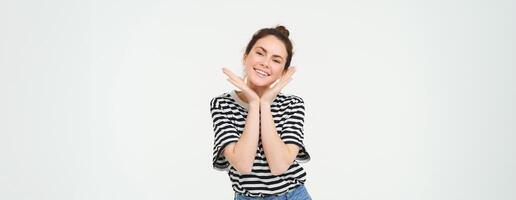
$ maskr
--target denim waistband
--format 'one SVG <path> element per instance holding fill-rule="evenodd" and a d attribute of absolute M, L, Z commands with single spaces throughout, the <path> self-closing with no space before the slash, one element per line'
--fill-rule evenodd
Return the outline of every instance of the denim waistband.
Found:
<path fill-rule="evenodd" d="M 302 187 L 304 187 L 304 184 L 299 184 L 295 186 L 280 193 L 276 194 L 262 194 L 258 197 L 254 197 L 255 198 L 263 198 L 274 197 L 283 196 L 287 194 L 288 193 L 293 192 L 293 191 Z M 236 194 L 240 195 L 253 198 L 253 197 L 249 196 L 246 195 L 241 193 L 238 193 Z"/>

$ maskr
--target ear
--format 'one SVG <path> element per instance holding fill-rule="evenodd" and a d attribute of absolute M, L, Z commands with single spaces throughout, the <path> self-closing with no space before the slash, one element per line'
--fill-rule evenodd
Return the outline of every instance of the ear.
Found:
<path fill-rule="evenodd" d="M 245 63 L 245 60 L 248 55 L 246 54 L 244 54 L 242 58 L 242 63 Z"/>
<path fill-rule="evenodd" d="M 288 67 L 284 67 L 282 71 L 282 75 L 286 74 L 288 70 Z"/>

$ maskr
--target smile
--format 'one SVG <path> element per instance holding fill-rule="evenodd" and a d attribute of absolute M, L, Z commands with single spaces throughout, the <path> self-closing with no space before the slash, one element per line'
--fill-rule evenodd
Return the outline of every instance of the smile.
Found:
<path fill-rule="evenodd" d="M 262 70 L 258 69 L 254 69 L 255 71 L 256 73 L 257 71 L 258 76 L 264 78 L 270 76 L 270 74 Z"/>

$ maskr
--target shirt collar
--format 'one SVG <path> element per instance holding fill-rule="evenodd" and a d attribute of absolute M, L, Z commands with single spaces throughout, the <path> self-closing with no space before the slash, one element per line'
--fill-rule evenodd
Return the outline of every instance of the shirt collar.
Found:
<path fill-rule="evenodd" d="M 230 93 L 231 97 L 240 105 L 245 108 L 248 109 L 249 106 L 248 103 L 245 102 L 241 99 L 239 97 L 236 93 L 236 90 L 232 90 Z"/>

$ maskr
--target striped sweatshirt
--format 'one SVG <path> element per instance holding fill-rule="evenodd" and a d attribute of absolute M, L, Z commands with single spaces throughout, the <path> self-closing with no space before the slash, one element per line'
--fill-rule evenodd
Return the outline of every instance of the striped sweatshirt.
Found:
<path fill-rule="evenodd" d="M 304 103 L 303 99 L 297 96 L 279 93 L 271 105 L 271 110 L 276 127 L 277 132 L 280 136 L 281 140 L 286 144 L 294 144 L 300 147 L 298 155 L 286 172 L 277 176 L 272 174 L 266 160 L 263 147 L 259 138 L 258 145 L 251 173 L 249 174 L 241 174 L 225 159 L 223 152 L 224 148 L 230 143 L 237 142 L 244 129 L 247 117 L 248 108 L 248 104 L 241 100 L 234 91 L 224 93 L 211 99 L 210 106 L 211 115 L 213 120 L 214 139 L 213 154 L 213 168 L 222 171 L 227 171 L 234 191 L 247 196 L 256 197 L 264 197 L 265 195 L 278 194 L 282 193 L 301 184 L 304 184 L 306 180 L 306 173 L 299 163 L 309 162 L 310 156 L 303 145 L 304 133 L 303 128 L 305 112 Z"/>

